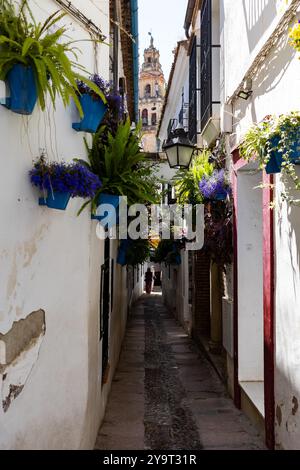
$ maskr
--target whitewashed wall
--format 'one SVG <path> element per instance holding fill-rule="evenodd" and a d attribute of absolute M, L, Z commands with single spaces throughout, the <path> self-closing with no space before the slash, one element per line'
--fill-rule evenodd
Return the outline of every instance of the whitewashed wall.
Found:
<path fill-rule="evenodd" d="M 279 448 L 292 449 L 300 449 L 300 418 L 298 405 L 300 397 L 300 344 L 299 340 L 300 322 L 300 299 L 298 294 L 300 285 L 299 256 L 300 208 L 282 205 L 279 198 L 281 176 L 275 178 L 278 204 L 274 213 L 275 223 L 276 283 L 276 322 L 275 339 L 276 349 L 275 375 L 276 443 Z M 223 100 L 230 96 L 239 84 L 254 58 L 277 24 L 285 10 L 287 4 L 282 0 L 250 0 L 238 2 L 234 0 L 223 0 L 222 4 L 224 23 L 222 33 L 222 56 L 223 66 Z M 293 110 L 300 110 L 300 64 L 295 51 L 288 45 L 287 30 L 276 49 L 271 52 L 253 80 L 253 95 L 247 102 L 239 99 L 233 102 L 233 133 L 230 143 L 237 144 L 251 124 L 261 121 L 266 115 L 287 113 Z M 294 21 L 300 17 L 300 11 Z"/>
<path fill-rule="evenodd" d="M 189 303 L 189 252 L 181 250 L 181 255 L 182 263 L 178 266 L 167 266 L 162 262 L 162 285 L 163 301 L 165 304 L 178 320 L 189 335 L 191 333 L 192 323 L 192 317 L 191 306 Z"/>
<path fill-rule="evenodd" d="M 30 186 L 28 175 L 33 159 L 39 156 L 40 149 L 46 149 L 49 158 L 70 161 L 75 157 L 86 158 L 82 134 L 71 130 L 76 112 L 72 107 L 65 109 L 59 101 L 55 113 L 50 106 L 48 112 L 42 113 L 37 107 L 30 118 L 20 116 L 0 107 L 0 124 L 2 167 L 0 174 L 1 216 L 0 247 L 0 333 L 6 334 L 15 322 L 25 318 L 33 311 L 44 309 L 46 316 L 46 333 L 37 356 L 27 358 L 26 368 L 30 372 L 22 392 L 12 403 L 5 414 L 0 406 L 0 449 L 69 449 L 92 448 L 100 421 L 103 415 L 111 378 L 117 360 L 124 331 L 127 312 L 126 274 L 116 267 L 114 310 L 111 317 L 111 333 L 113 337 L 110 350 L 111 374 L 108 384 L 101 391 L 101 344 L 99 340 L 99 304 L 100 268 L 103 262 L 103 243 L 96 238 L 96 223 L 91 221 L 88 209 L 79 217 L 75 216 L 83 200 L 72 200 L 64 213 L 38 206 L 38 192 Z M 82 51 L 81 62 L 92 73 L 98 70 L 105 79 L 109 79 L 109 47 L 104 45 L 99 46 L 96 58 L 92 43 L 84 42 L 79 45 Z M 74 0 L 74 4 L 98 25 L 107 37 L 109 32 L 109 2 L 102 0 L 91 2 Z M 28 1 L 35 15 L 42 20 L 59 7 L 54 0 L 33 1 Z M 67 17 L 61 22 L 70 26 L 70 35 L 76 39 L 88 39 L 90 34 L 72 17 Z M 2 397 L 5 392 L 4 376 L 0 374 Z M 114 257 L 116 254 L 116 242 L 114 242 Z M 2 83 L 1 92 L 3 97 L 4 88 Z"/>
<path fill-rule="evenodd" d="M 179 45 L 179 49 L 175 68 L 171 85 L 169 91 L 168 100 L 166 104 L 164 115 L 162 119 L 161 125 L 158 137 L 162 143 L 168 136 L 168 126 L 171 119 L 177 119 L 181 110 L 182 104 L 182 90 L 184 93 L 184 102 L 189 103 L 189 59 L 186 48 L 183 44 Z"/>

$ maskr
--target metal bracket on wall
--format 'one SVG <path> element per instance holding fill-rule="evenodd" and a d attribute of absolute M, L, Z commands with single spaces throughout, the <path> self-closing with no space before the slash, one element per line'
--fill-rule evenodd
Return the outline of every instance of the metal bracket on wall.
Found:
<path fill-rule="evenodd" d="M 104 41 L 107 39 L 105 35 L 104 36 L 100 28 L 98 27 L 87 17 L 77 8 L 70 2 L 72 1 L 64 0 L 55 0 L 58 4 L 72 16 L 85 26 L 85 27 L 90 33 L 98 38 L 102 41 Z"/>

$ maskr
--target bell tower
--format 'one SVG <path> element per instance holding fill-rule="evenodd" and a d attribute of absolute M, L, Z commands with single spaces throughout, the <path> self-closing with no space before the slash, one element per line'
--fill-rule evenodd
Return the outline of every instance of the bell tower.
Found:
<path fill-rule="evenodd" d="M 139 113 L 143 128 L 143 141 L 144 151 L 152 154 L 157 152 L 157 141 L 156 136 L 158 125 L 160 120 L 163 107 L 166 90 L 166 84 L 160 61 L 160 55 L 159 50 L 154 47 L 154 39 L 151 33 L 149 33 L 151 38 L 149 47 L 144 50 L 144 61 L 141 68 L 139 86 Z"/>

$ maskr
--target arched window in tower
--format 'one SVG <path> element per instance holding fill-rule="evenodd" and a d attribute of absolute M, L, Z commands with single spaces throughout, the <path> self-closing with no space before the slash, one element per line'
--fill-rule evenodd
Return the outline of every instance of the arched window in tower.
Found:
<path fill-rule="evenodd" d="M 151 95 L 151 85 L 149 84 L 148 83 L 145 87 L 145 95 L 146 97 L 150 97 Z"/>
<path fill-rule="evenodd" d="M 152 126 L 156 126 L 157 124 L 157 115 L 156 113 L 152 113 L 151 120 L 151 124 Z"/>
<path fill-rule="evenodd" d="M 152 61 L 151 57 L 148 57 L 148 62 L 150 65 Z"/>
<path fill-rule="evenodd" d="M 146 109 L 145 108 L 142 112 L 142 125 L 144 126 L 148 126 L 148 110 Z"/>

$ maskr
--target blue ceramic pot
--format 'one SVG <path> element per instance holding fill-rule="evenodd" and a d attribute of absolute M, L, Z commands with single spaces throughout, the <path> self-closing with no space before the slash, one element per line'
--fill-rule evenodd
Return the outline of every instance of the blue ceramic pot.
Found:
<path fill-rule="evenodd" d="M 227 200 L 226 199 L 228 195 L 227 191 L 224 190 L 222 191 L 217 192 L 214 198 L 214 200 L 221 201 Z"/>
<path fill-rule="evenodd" d="M 105 194 L 107 193 L 101 193 L 98 200 L 98 205 L 97 214 L 92 214 L 91 218 L 100 222 L 103 227 L 111 228 L 115 226 L 119 221 L 119 212 L 118 208 L 120 203 L 120 197 L 115 195 Z M 113 209 L 110 211 L 106 211 L 104 215 L 99 215 L 99 206 L 104 205 L 111 205 Z"/>
<path fill-rule="evenodd" d="M 53 194 L 49 191 L 47 196 L 48 197 L 44 198 L 43 197 L 39 199 L 39 205 L 46 206 L 49 208 L 60 210 L 65 210 L 67 206 L 71 196 L 71 192 L 60 192 L 54 191 Z"/>
<path fill-rule="evenodd" d="M 283 157 L 282 153 L 275 150 L 273 150 L 270 155 L 270 159 L 266 166 L 266 173 L 271 174 L 280 173 L 281 171 L 283 161 Z M 293 145 L 291 147 L 290 159 L 289 159 L 291 163 L 296 164 L 300 164 L 300 130 L 295 133 Z M 271 147 L 277 148 L 281 137 L 274 136 L 270 141 Z"/>
<path fill-rule="evenodd" d="M 80 102 L 83 110 L 84 116 L 80 123 L 73 123 L 72 128 L 77 131 L 82 132 L 95 133 L 98 129 L 102 121 L 107 110 L 107 107 L 100 98 L 95 98 L 87 93 L 80 96 Z"/>
<path fill-rule="evenodd" d="M 32 114 L 38 98 L 35 78 L 33 68 L 29 66 L 25 66 L 22 64 L 15 64 L 8 73 L 6 79 L 6 83 L 10 91 L 10 97 L 1 101 L 1 104 L 17 114 L 28 115 Z"/>
<path fill-rule="evenodd" d="M 127 249 L 129 245 L 129 240 L 121 240 L 121 243 L 118 252 L 117 263 L 122 266 L 125 266 L 126 264 L 127 253 Z"/>

